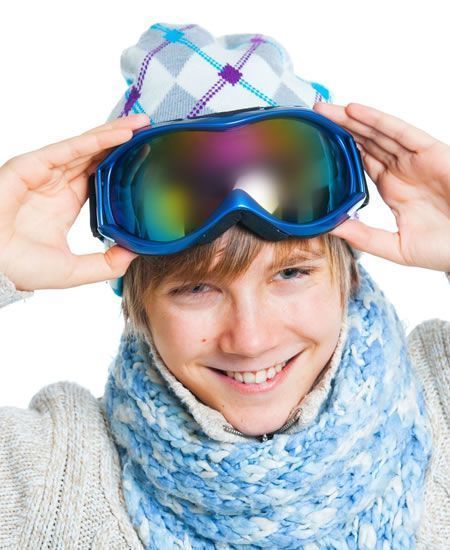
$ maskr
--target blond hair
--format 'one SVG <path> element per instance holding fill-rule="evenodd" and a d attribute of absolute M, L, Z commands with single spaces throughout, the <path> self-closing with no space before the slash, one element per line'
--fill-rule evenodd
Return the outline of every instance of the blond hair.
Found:
<path fill-rule="evenodd" d="M 277 242 L 264 240 L 240 225 L 236 224 L 219 237 L 209 243 L 194 246 L 174 254 L 160 256 L 140 255 L 132 261 L 123 279 L 122 310 L 126 324 L 135 332 L 146 335 L 149 329 L 146 310 L 146 304 L 150 293 L 164 281 L 174 279 L 184 284 L 193 284 L 201 282 L 206 278 L 220 282 L 229 283 L 244 273 L 259 253 L 264 245 L 274 246 L 274 268 L 282 269 L 284 259 L 296 251 L 309 252 L 316 250 L 325 254 L 333 284 L 339 284 L 341 307 L 350 295 L 354 294 L 359 286 L 359 276 L 354 253 L 346 241 L 328 233 L 320 235 L 313 240 L 319 244 L 314 247 L 312 239 L 291 237 Z"/>

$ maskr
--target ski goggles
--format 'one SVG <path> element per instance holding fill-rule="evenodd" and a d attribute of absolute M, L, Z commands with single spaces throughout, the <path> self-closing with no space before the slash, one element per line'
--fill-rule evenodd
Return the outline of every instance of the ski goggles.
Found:
<path fill-rule="evenodd" d="M 338 124 L 308 108 L 295 107 L 258 107 L 163 122 L 136 130 L 130 140 L 113 149 L 89 178 L 90 222 L 92 233 L 109 247 L 117 244 L 138 254 L 149 255 L 163 255 L 175 253 L 195 245 L 208 243 L 219 236 L 235 223 L 240 223 L 264 239 L 277 241 L 288 237 L 311 238 L 331 230 L 368 204 L 369 196 L 361 156 L 352 135 Z M 121 280 L 110 281 L 115 294 L 122 295 Z"/>

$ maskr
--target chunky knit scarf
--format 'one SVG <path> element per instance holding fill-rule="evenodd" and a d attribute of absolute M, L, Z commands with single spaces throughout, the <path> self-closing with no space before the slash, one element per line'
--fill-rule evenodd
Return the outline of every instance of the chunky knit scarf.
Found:
<path fill-rule="evenodd" d="M 280 433 L 263 442 L 252 438 L 233 443 L 216 440 L 207 436 L 185 406 L 164 380 L 155 362 L 156 353 L 151 343 L 127 330 L 122 336 L 118 353 L 111 365 L 104 396 L 107 417 L 119 452 L 126 505 L 130 517 L 145 547 L 151 549 L 190 548 L 194 549 L 259 548 L 308 549 L 409 549 L 415 546 L 415 532 L 421 519 L 424 478 L 431 453 L 431 428 L 426 413 L 422 390 L 415 378 L 408 354 L 403 326 L 394 308 L 360 263 L 361 285 L 359 291 L 348 303 L 349 330 L 343 349 L 341 361 L 331 384 L 329 394 L 316 419 L 301 431 L 291 434 Z"/>

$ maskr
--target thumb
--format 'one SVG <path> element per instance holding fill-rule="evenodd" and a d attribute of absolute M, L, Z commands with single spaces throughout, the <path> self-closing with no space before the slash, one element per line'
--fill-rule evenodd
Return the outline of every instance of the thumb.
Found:
<path fill-rule="evenodd" d="M 328 233 L 344 239 L 355 249 L 372 254 L 397 263 L 404 263 L 400 251 L 400 242 L 399 233 L 371 227 L 358 220 L 347 220 Z"/>
<path fill-rule="evenodd" d="M 126 272 L 130 263 L 139 255 L 118 245 L 114 245 L 103 253 L 95 253 L 77 256 L 75 267 L 70 278 L 70 287 L 110 280 L 123 276 Z"/>

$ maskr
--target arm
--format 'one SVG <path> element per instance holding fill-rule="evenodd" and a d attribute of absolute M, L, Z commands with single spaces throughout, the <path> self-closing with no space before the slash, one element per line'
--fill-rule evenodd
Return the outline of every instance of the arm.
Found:
<path fill-rule="evenodd" d="M 450 522 L 450 497 L 449 490 L 450 468 L 450 322 L 435 318 L 422 322 L 413 329 L 408 336 L 408 348 L 415 374 L 423 389 L 426 408 L 431 425 L 433 440 L 433 447 L 430 465 L 427 471 L 424 496 L 424 517 L 418 533 L 418 540 L 423 542 L 422 548 L 435 547 L 444 548 L 448 542 L 445 538 Z"/>
<path fill-rule="evenodd" d="M 25 548 L 21 543 L 21 536 L 27 521 L 35 521 L 35 517 L 27 515 L 28 510 L 35 511 L 37 495 L 44 493 L 47 467 L 51 455 L 55 437 L 51 415 L 35 407 L 23 408 L 6 406 L 0 408 L 0 548 Z"/>

